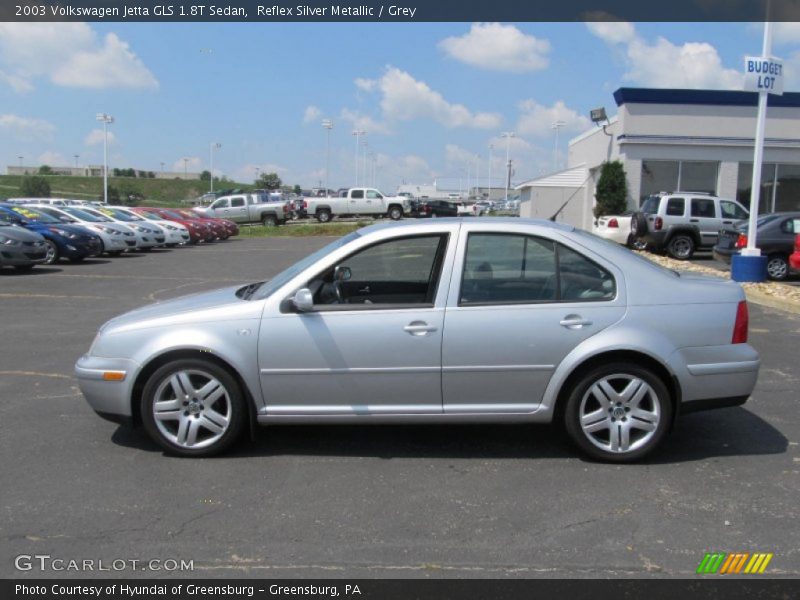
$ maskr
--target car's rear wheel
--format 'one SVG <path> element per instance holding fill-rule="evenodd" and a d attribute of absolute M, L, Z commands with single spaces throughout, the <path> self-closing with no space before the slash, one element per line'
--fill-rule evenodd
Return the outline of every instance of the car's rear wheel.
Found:
<path fill-rule="evenodd" d="M 786 257 L 781 255 L 772 255 L 768 257 L 767 268 L 767 275 L 772 280 L 781 281 L 787 279 L 789 272 L 789 265 Z"/>
<path fill-rule="evenodd" d="M 56 245 L 53 241 L 49 240 L 45 240 L 46 247 L 46 251 L 45 264 L 49 264 L 48 265 L 57 263 L 60 257 L 58 249 Z"/>
<path fill-rule="evenodd" d="M 331 219 L 331 212 L 327 209 L 319 209 L 316 216 L 317 220 L 321 223 L 328 223 Z"/>
<path fill-rule="evenodd" d="M 648 369 L 626 363 L 612 363 L 594 368 L 580 378 L 570 393 L 564 413 L 566 429 L 574 442 L 587 454 L 593 458 L 611 462 L 627 462 L 639 459 L 654 450 L 663 439 L 669 427 L 673 411 L 669 392 L 661 379 Z"/>
<path fill-rule="evenodd" d="M 677 234 L 670 239 L 666 248 L 668 255 L 672 258 L 679 260 L 688 260 L 693 256 L 695 249 L 695 244 L 693 239 L 689 235 L 681 234 Z"/>
<path fill-rule="evenodd" d="M 143 391 L 141 402 L 141 413 L 144 427 L 155 442 L 170 453 L 185 456 L 210 456 L 226 449 L 240 437 L 247 420 L 247 406 L 239 385 L 227 370 L 212 362 L 200 359 L 185 359 L 171 362 L 158 369 L 148 380 Z"/>

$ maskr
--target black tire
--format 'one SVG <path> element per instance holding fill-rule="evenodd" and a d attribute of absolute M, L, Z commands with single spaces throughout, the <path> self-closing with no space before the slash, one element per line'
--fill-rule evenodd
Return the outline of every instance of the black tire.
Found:
<path fill-rule="evenodd" d="M 678 260 L 688 260 L 692 258 L 696 246 L 693 238 L 689 234 L 678 233 L 670 238 L 666 246 L 666 253 L 672 258 Z"/>
<path fill-rule="evenodd" d="M 783 255 L 773 254 L 768 257 L 767 266 L 767 275 L 770 280 L 779 281 L 786 280 L 789 274 L 789 266 L 787 257 Z"/>
<path fill-rule="evenodd" d="M 168 363 L 153 373 L 147 381 L 142 394 L 140 406 L 143 425 L 149 436 L 168 453 L 179 456 L 194 457 L 202 457 L 216 455 L 227 449 L 240 438 L 247 424 L 248 416 L 248 406 L 239 385 L 234 377 L 225 369 L 213 362 L 202 359 L 183 359 Z M 162 386 L 167 384 L 171 377 L 179 372 L 185 371 L 202 372 L 215 378 L 223 387 L 226 393 L 226 400 L 230 402 L 230 412 L 227 427 L 219 438 L 211 444 L 196 448 L 187 447 L 178 444 L 167 437 L 156 423 L 155 413 L 156 394 Z M 182 404 L 177 411 L 185 416 L 199 418 L 202 414 L 190 415 L 188 410 L 184 411 L 183 399 L 175 399 Z M 216 406 L 216 401 L 209 406 Z"/>
<path fill-rule="evenodd" d="M 273 215 L 263 215 L 261 222 L 264 227 L 273 227 L 277 226 L 277 218 Z"/>
<path fill-rule="evenodd" d="M 673 414 L 672 400 L 664 382 L 649 369 L 628 363 L 618 362 L 594 367 L 578 378 L 569 393 L 564 412 L 564 425 L 572 441 L 586 454 L 594 459 L 607 462 L 621 463 L 639 460 L 657 448 L 669 430 Z M 634 379 L 648 386 L 645 390 L 641 390 L 641 385 L 633 390 L 643 391 L 644 395 L 635 405 L 627 406 L 623 400 L 610 398 L 608 416 L 606 417 L 606 408 L 598 402 L 592 388 L 604 381 L 609 384 L 614 391 L 618 392 L 625 388 L 626 382 L 632 383 Z M 641 432 L 640 426 L 652 428 L 639 437 L 629 435 L 630 450 L 613 450 L 603 445 L 613 443 L 612 428 L 616 428 L 618 439 L 624 442 L 623 427 Z M 632 411 L 653 414 L 652 422 L 633 415 Z M 599 426 L 597 437 L 584 430 L 584 426 L 589 429 Z M 608 426 L 608 440 L 606 443 L 601 432 Z M 596 422 L 585 419 L 595 413 L 599 415 Z M 653 410 L 639 409 L 643 402 Z M 583 426 L 580 415 L 585 416 Z M 591 410 L 596 403 L 598 410 Z M 638 394 L 633 393 L 634 400 Z"/>
<path fill-rule="evenodd" d="M 27 265 L 15 265 L 14 268 L 17 272 L 26 273 L 30 272 L 34 269 L 35 265 L 36 264 L 29 264 Z"/>
<path fill-rule="evenodd" d="M 331 221 L 332 219 L 331 213 L 329 209 L 321 209 L 317 211 L 316 216 L 317 220 L 321 223 L 326 223 Z"/>
<path fill-rule="evenodd" d="M 52 240 L 46 239 L 45 243 L 47 247 L 47 253 L 45 263 L 49 265 L 58 263 L 60 256 L 60 254 L 57 246 Z"/>
<path fill-rule="evenodd" d="M 640 237 L 647 233 L 647 220 L 645 215 L 641 212 L 635 212 L 631 217 L 631 235 L 634 237 Z"/>
<path fill-rule="evenodd" d="M 389 218 L 396 221 L 402 219 L 403 215 L 403 211 L 401 207 L 397 206 L 390 206 L 388 213 Z"/>

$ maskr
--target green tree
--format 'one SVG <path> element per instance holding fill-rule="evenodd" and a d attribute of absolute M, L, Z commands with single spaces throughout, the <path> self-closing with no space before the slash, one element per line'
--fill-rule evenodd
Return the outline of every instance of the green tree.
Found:
<path fill-rule="evenodd" d="M 38 171 L 40 175 L 49 175 L 53 174 L 52 168 L 50 166 L 46 165 L 41 165 Z"/>
<path fill-rule="evenodd" d="M 262 173 L 258 180 L 254 183 L 259 187 L 268 190 L 274 190 L 280 188 L 282 184 L 280 177 L 275 173 Z"/>
<path fill-rule="evenodd" d="M 50 184 L 44 177 L 36 176 L 25 176 L 22 180 L 20 188 L 22 196 L 36 198 L 50 197 L 51 191 Z"/>
<path fill-rule="evenodd" d="M 297 195 L 301 195 L 302 191 L 302 189 L 300 185 L 299 184 L 295 184 L 293 188 L 293 193 Z"/>
<path fill-rule="evenodd" d="M 618 215 L 627 210 L 627 183 L 623 164 L 617 160 L 612 162 L 606 162 L 602 164 L 600 177 L 597 184 L 596 195 L 596 205 L 594 211 L 595 217 L 610 215 Z"/>
<path fill-rule="evenodd" d="M 120 192 L 116 187 L 109 185 L 107 189 L 108 201 L 111 204 L 118 204 L 120 200 Z M 104 199 L 102 192 L 99 196 L 99 200 L 102 202 Z"/>
<path fill-rule="evenodd" d="M 208 170 L 203 170 L 200 175 L 200 179 L 201 181 L 205 181 L 207 182 L 211 180 L 211 172 Z"/>

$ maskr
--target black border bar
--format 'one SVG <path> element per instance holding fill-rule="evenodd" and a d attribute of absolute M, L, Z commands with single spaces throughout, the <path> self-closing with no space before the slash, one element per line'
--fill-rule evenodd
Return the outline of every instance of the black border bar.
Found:
<path fill-rule="evenodd" d="M 766 10 L 769 5 L 770 21 L 800 21 L 800 0 L 569 0 L 361 0 L 204 0 L 1 0 L 0 5 L 0 21 L 172 22 L 465 22 L 488 21 L 563 22 L 592 21 L 677 22 L 756 22 L 766 20 Z"/>

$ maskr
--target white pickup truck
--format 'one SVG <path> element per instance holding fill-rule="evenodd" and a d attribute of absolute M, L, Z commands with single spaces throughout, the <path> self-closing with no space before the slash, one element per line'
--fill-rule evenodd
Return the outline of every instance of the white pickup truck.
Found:
<path fill-rule="evenodd" d="M 218 197 L 210 206 L 201 208 L 196 206 L 193 210 L 203 217 L 228 219 L 237 223 L 260 223 L 266 226 L 274 226 L 285 223 L 290 214 L 288 202 L 271 198 L 266 194 L 250 193 L 241 193 Z"/>
<path fill-rule="evenodd" d="M 397 221 L 410 212 L 411 206 L 408 198 L 400 196 L 388 197 L 375 188 L 351 188 L 341 197 L 304 197 L 304 204 L 309 217 L 315 217 L 322 223 L 328 222 L 335 216 L 341 217 L 348 216 L 386 216 Z"/>

